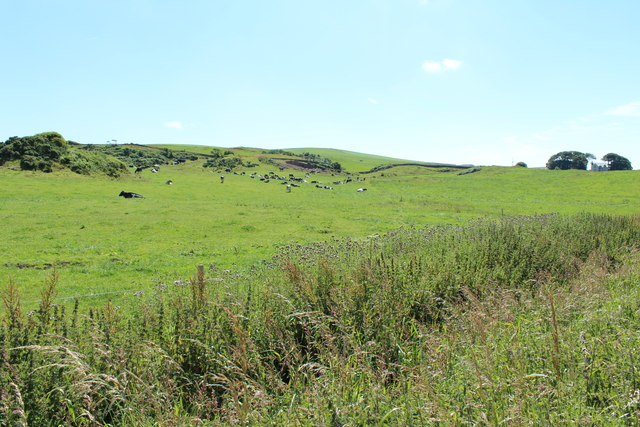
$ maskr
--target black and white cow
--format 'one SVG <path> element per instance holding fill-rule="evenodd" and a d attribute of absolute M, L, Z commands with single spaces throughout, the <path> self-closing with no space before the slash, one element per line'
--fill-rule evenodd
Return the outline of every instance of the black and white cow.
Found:
<path fill-rule="evenodd" d="M 120 191 L 122 192 L 118 195 L 126 198 L 145 198 L 141 195 L 136 193 L 130 192 Z"/>

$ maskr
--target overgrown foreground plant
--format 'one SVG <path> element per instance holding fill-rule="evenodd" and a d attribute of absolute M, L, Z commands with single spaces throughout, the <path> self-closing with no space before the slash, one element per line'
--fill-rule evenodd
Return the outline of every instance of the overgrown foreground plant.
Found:
<path fill-rule="evenodd" d="M 473 223 L 464 229 L 445 227 L 401 230 L 364 241 L 340 240 L 307 246 L 282 247 L 273 261 L 245 275 L 214 271 L 207 277 L 201 268 L 187 286 L 159 286 L 156 294 L 141 300 L 125 315 L 111 303 L 82 315 L 77 302 L 72 309 L 55 304 L 56 272 L 46 280 L 39 309 L 23 314 L 15 286 L 10 282 L 3 290 L 4 314 L 0 337 L 0 424 L 31 425 L 128 425 L 222 423 L 327 424 L 514 424 L 555 425 L 573 422 L 594 425 L 635 425 L 640 418 L 640 256 L 636 248 L 640 235 L 640 217 L 585 215 L 570 217 L 550 216 Z"/>

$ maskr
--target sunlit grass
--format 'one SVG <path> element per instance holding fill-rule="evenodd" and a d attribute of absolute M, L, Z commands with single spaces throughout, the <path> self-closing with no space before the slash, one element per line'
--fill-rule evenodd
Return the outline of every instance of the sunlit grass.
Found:
<path fill-rule="evenodd" d="M 197 264 L 215 265 L 222 269 L 245 269 L 271 256 L 275 244 L 311 242 L 346 236 L 361 238 L 401 227 L 434 224 L 463 224 L 475 218 L 552 212 L 573 213 L 581 211 L 626 214 L 637 213 L 640 200 L 635 172 L 592 173 L 583 171 L 552 171 L 515 168 L 484 168 L 479 172 L 458 176 L 459 171 L 406 166 L 360 176 L 364 180 L 336 186 L 332 181 L 345 181 L 346 175 L 319 174 L 308 177 L 332 186 L 334 190 L 322 190 L 309 183 L 288 193 L 279 182 L 262 183 L 256 178 L 225 173 L 225 183 L 220 185 L 219 174 L 192 163 L 178 166 L 162 166 L 158 174 L 146 172 L 117 180 L 100 177 L 86 177 L 68 173 L 43 174 L 0 170 L 3 191 L 0 197 L 3 238 L 0 242 L 3 260 L 0 266 L 0 279 L 16 279 L 27 301 L 35 300 L 46 268 L 55 264 L 61 272 L 59 291 L 61 297 L 149 287 L 157 281 L 170 281 L 187 276 Z M 125 199 L 116 196 L 123 190 L 143 194 L 145 199 Z M 275 168 L 261 167 L 246 170 L 263 174 Z M 367 187 L 365 194 L 354 191 L 360 187 Z M 171 186 L 164 184 L 169 178 L 175 183 Z M 303 172 L 294 171 L 297 176 L 305 177 Z"/>

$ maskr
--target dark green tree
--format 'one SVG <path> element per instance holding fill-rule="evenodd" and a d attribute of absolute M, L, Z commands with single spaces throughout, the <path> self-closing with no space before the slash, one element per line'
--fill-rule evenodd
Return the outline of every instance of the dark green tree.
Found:
<path fill-rule="evenodd" d="M 602 157 L 603 161 L 607 162 L 608 167 L 610 171 L 619 170 L 633 170 L 630 161 L 626 158 L 617 154 L 613 153 L 609 153 Z"/>
<path fill-rule="evenodd" d="M 586 170 L 588 162 L 588 159 L 595 159 L 594 155 L 590 153 L 584 153 L 577 151 L 564 151 L 553 155 L 549 159 L 546 165 L 546 168 L 552 170 L 558 169 L 563 170 L 573 169 Z"/>
<path fill-rule="evenodd" d="M 526 163 L 521 161 L 521 162 L 516 163 L 515 166 L 517 167 L 521 167 L 526 168 L 529 166 Z"/>

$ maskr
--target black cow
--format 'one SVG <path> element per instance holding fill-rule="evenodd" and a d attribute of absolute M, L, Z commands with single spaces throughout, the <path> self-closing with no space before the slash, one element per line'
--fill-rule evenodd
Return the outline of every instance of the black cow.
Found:
<path fill-rule="evenodd" d="M 118 195 L 126 198 L 143 198 L 143 196 L 139 194 L 131 192 L 130 192 L 120 191 L 122 192 Z"/>

